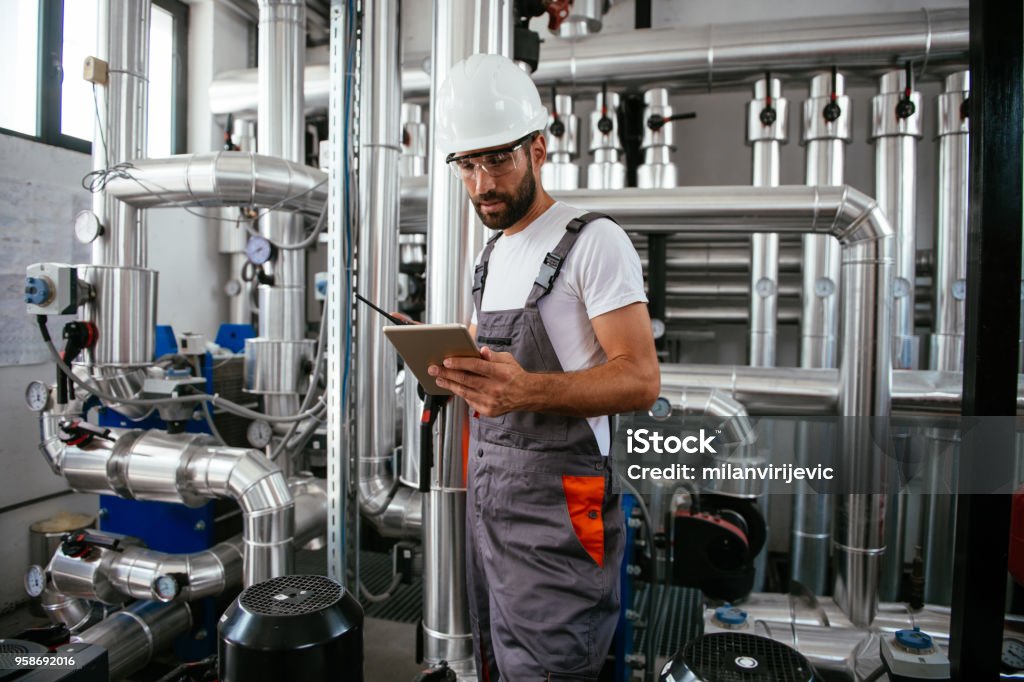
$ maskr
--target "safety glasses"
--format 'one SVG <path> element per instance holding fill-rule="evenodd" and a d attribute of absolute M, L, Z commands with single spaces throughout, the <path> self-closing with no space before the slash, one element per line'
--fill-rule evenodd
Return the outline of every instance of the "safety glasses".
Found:
<path fill-rule="evenodd" d="M 499 177 L 510 173 L 518 167 L 522 155 L 518 153 L 534 139 L 535 133 L 531 133 L 506 147 L 457 157 L 453 153 L 447 157 L 446 162 L 456 178 L 463 180 L 472 180 L 480 170 L 492 177 Z"/>

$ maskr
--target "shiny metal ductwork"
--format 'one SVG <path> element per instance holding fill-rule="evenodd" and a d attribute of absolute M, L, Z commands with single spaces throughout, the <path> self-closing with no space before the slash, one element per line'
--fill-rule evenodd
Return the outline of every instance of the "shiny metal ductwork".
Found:
<path fill-rule="evenodd" d="M 547 159 L 541 168 L 541 178 L 543 187 L 547 190 L 574 190 L 579 188 L 580 168 L 575 162 L 579 152 L 579 117 L 573 113 L 573 98 L 568 95 L 554 94 L 553 110 L 549 114 L 548 124 L 545 133 L 547 144 Z"/>
<path fill-rule="evenodd" d="M 465 473 L 463 462 L 463 435 L 468 426 L 468 411 L 462 399 L 451 399 L 437 417 L 434 433 L 434 465 L 429 473 L 430 491 L 423 496 L 424 553 L 424 609 L 423 613 L 424 659 L 430 665 L 446 659 L 459 676 L 474 676 L 475 668 L 466 587 L 465 558 L 466 545 L 465 528 L 466 500 Z M 469 322 L 473 308 L 471 293 L 473 264 L 484 243 L 484 230 L 475 218 L 463 186 L 445 167 L 443 156 L 432 149 L 430 156 L 426 281 L 428 293 L 425 318 L 427 323 Z M 437 0 L 433 7 L 431 101 L 437 101 L 437 92 L 454 64 L 474 53 L 511 54 L 511 45 L 504 33 L 486 33 L 480 30 L 482 17 L 489 17 L 493 26 L 511 26 L 510 17 L 503 16 L 512 5 L 498 0 Z M 431 131 L 436 129 L 436 107 L 431 110 Z"/>
<path fill-rule="evenodd" d="M 841 293 L 841 353 L 837 415 L 847 417 L 889 415 L 891 404 L 891 271 L 895 249 L 891 227 L 874 200 L 849 186 L 783 186 L 774 188 L 734 187 L 687 187 L 670 190 L 622 190 L 612 193 L 581 191 L 572 193 L 572 203 L 583 210 L 603 210 L 615 216 L 626 229 L 653 232 L 703 231 L 714 225 L 717 231 L 747 234 L 762 231 L 831 235 L 839 239 L 843 274 L 849 284 Z M 879 560 L 884 543 L 884 495 L 845 495 L 840 501 L 835 548 L 837 556 L 836 598 L 857 625 L 870 623 L 877 603 Z M 843 444 L 842 461 L 853 471 L 863 471 L 864 465 L 872 469 L 873 481 L 884 485 L 884 471 L 873 471 L 877 463 L 870 444 L 859 440 L 859 434 L 851 434 Z"/>
<path fill-rule="evenodd" d="M 572 41 L 592 35 L 601 31 L 604 11 L 609 0 L 575 0 L 569 14 L 554 33 L 561 38 Z"/>
<path fill-rule="evenodd" d="M 133 599 L 188 602 L 222 593 L 225 589 L 242 585 L 245 543 L 241 535 L 204 550 L 185 554 L 174 554 L 148 549 L 126 539 L 116 550 L 96 547 L 86 556 L 68 556 L 59 548 L 46 568 L 54 586 L 65 596 L 117 604 Z M 295 524 L 294 545 L 297 549 L 323 535 L 326 522 L 326 493 L 323 481 L 308 477 L 290 479 L 288 485 L 293 494 L 295 506 Z"/>
<path fill-rule="evenodd" d="M 220 151 L 214 152 L 172 156 L 164 159 L 141 159 L 133 161 L 129 177 L 112 177 L 105 188 L 110 194 L 126 204 L 141 209 L 166 207 L 233 207 L 278 208 L 284 211 L 300 212 L 314 218 L 319 215 L 328 194 L 326 173 L 302 163 L 246 151 Z"/>
<path fill-rule="evenodd" d="M 932 370 L 962 373 L 964 365 L 969 192 L 969 121 L 966 110 L 970 87 L 970 72 L 962 71 L 947 76 L 943 93 L 937 97 L 939 175 L 934 256 L 934 326 L 931 337 L 929 365 Z M 952 598 L 954 532 L 956 513 L 956 496 L 947 492 L 960 446 L 948 442 L 948 436 L 936 429 L 925 442 L 927 488 L 922 513 L 924 518 L 922 542 L 925 566 L 925 600 L 948 605 Z M 1015 298 L 1018 292 L 1007 292 Z"/>
<path fill-rule="evenodd" d="M 95 324 L 98 332 L 95 345 L 87 349 L 79 365 L 87 369 L 93 380 L 106 392 L 121 398 L 137 397 L 145 378 L 144 367 L 152 361 L 156 315 L 157 272 L 147 268 L 147 243 L 144 215 L 134 207 L 124 204 L 106 190 L 94 193 L 92 210 L 102 229 L 92 242 L 91 265 L 80 269 L 80 277 L 94 288 L 95 296 L 83 309 L 81 319 Z M 148 105 L 148 67 L 151 0 L 118 0 L 100 4 L 96 56 L 108 63 L 109 82 L 99 90 L 96 102 L 97 113 L 93 149 L 93 170 L 101 172 L 116 165 L 145 157 Z M 120 404 L 111 404 L 129 418 L 139 419 L 150 413 L 150 409 Z"/>
<path fill-rule="evenodd" d="M 593 190 L 617 190 L 626 186 L 626 168 L 620 157 L 623 153 L 623 146 L 619 135 L 618 114 L 620 103 L 619 93 L 603 91 L 596 96 L 596 106 L 590 117 L 590 153 L 593 159 L 587 168 L 587 188 Z"/>
<path fill-rule="evenodd" d="M 41 594 L 41 606 L 50 622 L 57 625 L 64 625 L 70 633 L 75 634 L 87 628 L 100 618 L 98 610 L 87 600 L 69 596 L 58 591 L 49 585 Z"/>
<path fill-rule="evenodd" d="M 872 99 L 872 139 L 875 145 L 875 176 L 876 198 L 896 232 L 897 254 L 893 294 L 894 324 L 893 337 L 894 369 L 913 369 L 919 367 L 919 339 L 915 334 L 916 232 L 916 160 L 917 144 L 921 136 L 922 114 L 920 93 L 913 91 L 911 68 L 908 62 L 907 69 L 890 71 L 879 79 L 879 94 Z M 889 497 L 887 504 L 887 533 L 880 598 L 891 600 L 898 596 L 904 565 L 904 536 L 908 496 L 906 491 L 895 491 Z M 894 433 L 907 449 L 913 445 L 908 438 Z"/>
<path fill-rule="evenodd" d="M 80 446 L 67 445 L 53 456 L 69 486 L 79 492 L 117 495 L 127 499 L 152 500 L 196 506 L 211 498 L 230 498 L 237 502 L 243 514 L 244 568 L 243 579 L 246 586 L 292 572 L 295 503 L 282 472 L 259 451 L 218 446 L 209 437 L 192 434 L 172 435 L 157 431 L 110 431 L 110 440 L 97 438 Z M 51 439 L 47 444 L 48 451 L 56 448 Z"/>
<path fill-rule="evenodd" d="M 107 650 L 110 680 L 123 679 L 146 666 L 156 653 L 169 647 L 176 638 L 188 632 L 192 624 L 192 617 L 189 605 L 181 602 L 164 603 L 148 601 L 135 603 L 109 616 L 101 622 L 78 635 L 72 636 L 72 643 L 96 644 Z"/>
<path fill-rule="evenodd" d="M 826 68 L 837 62 L 854 69 L 891 69 L 894 59 L 926 62 L 930 66 L 952 63 L 966 64 L 969 39 L 967 9 L 954 8 L 823 17 L 643 30 L 642 40 L 632 31 L 602 34 L 599 40 L 568 42 L 549 40 L 543 43 L 539 67 L 532 77 L 538 85 L 566 82 L 599 86 L 602 82 L 642 83 L 665 79 L 677 83 L 682 81 L 702 89 L 757 76 L 766 70 L 804 72 L 810 67 Z M 213 114 L 254 113 L 257 102 L 255 69 L 223 72 L 210 86 L 210 106 Z M 306 109 L 323 110 L 328 108 L 329 68 L 319 65 L 306 68 Z M 410 58 L 402 70 L 402 87 L 405 97 L 428 97 L 432 80 L 422 67 L 423 58 Z"/>
<path fill-rule="evenodd" d="M 779 289 L 779 234 L 759 233 L 750 237 L 750 323 L 749 362 L 752 367 L 775 367 L 776 349 Z M 754 99 L 748 103 L 746 136 L 753 153 L 753 187 L 779 186 L 780 146 L 788 140 L 788 101 L 781 96 L 781 83 L 779 79 L 765 77 L 754 84 Z"/>
<path fill-rule="evenodd" d="M 363 296 L 390 310 L 395 309 L 398 266 L 399 167 L 402 140 L 396 136 L 400 128 L 399 40 L 395 31 L 399 24 L 398 0 L 377 0 L 366 5 L 363 16 L 361 61 L 364 74 L 360 81 L 360 166 L 358 248 L 359 258 L 359 287 Z M 355 400 L 361 408 L 355 411 L 358 492 L 360 508 L 382 534 L 393 536 L 415 535 L 422 525 L 420 492 L 400 487 L 391 466 L 396 445 L 394 428 L 397 404 L 394 380 L 397 370 L 395 352 L 384 338 L 381 325 L 375 318 L 358 315 L 355 330 L 356 345 L 362 358 L 356 363 Z"/>
<path fill-rule="evenodd" d="M 315 342 L 306 338 L 306 319 L 305 298 L 306 276 L 305 251 L 297 249 L 278 249 L 276 255 L 263 266 L 272 283 L 259 284 L 259 314 L 258 337 L 246 340 L 246 390 L 262 398 L 264 411 L 273 417 L 297 414 L 307 372 L 313 358 Z M 258 77 L 259 97 L 258 107 L 257 148 L 260 154 L 279 158 L 301 165 L 305 160 L 305 118 L 303 100 L 303 84 L 305 49 L 305 0 L 259 0 L 258 62 L 260 66 Z M 299 215 L 274 210 L 259 219 L 259 233 L 272 243 L 294 245 L 304 238 L 304 221 Z M 284 458 L 284 467 L 289 467 L 289 458 Z"/>

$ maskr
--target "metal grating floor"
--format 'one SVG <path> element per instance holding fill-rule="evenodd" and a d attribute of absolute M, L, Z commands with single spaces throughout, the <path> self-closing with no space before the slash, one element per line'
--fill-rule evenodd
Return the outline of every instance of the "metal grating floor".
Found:
<path fill-rule="evenodd" d="M 361 599 L 365 609 L 365 616 L 404 623 L 418 623 L 421 618 L 423 600 L 422 593 L 422 580 L 416 579 L 409 585 L 399 584 L 392 597 L 384 602 L 372 604 Z M 361 557 L 361 581 L 371 593 L 380 594 L 392 581 L 392 560 L 389 554 L 362 552 Z"/>
<path fill-rule="evenodd" d="M 650 585 L 637 582 L 633 608 L 646 619 L 647 601 L 652 592 L 656 595 L 655 621 L 661 624 L 657 645 L 658 656 L 674 656 L 686 642 L 700 635 L 702 631 L 703 600 L 701 592 L 697 589 L 672 586 L 657 586 L 652 590 Z M 648 628 L 638 628 L 634 643 L 634 651 L 643 652 Z"/>

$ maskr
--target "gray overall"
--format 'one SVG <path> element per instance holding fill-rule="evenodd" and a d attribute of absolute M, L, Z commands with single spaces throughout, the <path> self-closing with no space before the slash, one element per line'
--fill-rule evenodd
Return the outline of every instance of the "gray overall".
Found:
<path fill-rule="evenodd" d="M 623 552 L 624 532 L 619 496 L 613 493 L 609 458 L 602 456 L 592 429 L 585 419 L 547 414 L 516 412 L 493 418 L 478 416 L 471 419 L 467 504 L 467 568 L 470 610 L 480 682 L 582 681 L 596 680 L 615 633 L 620 601 L 619 574 Z M 559 372 L 563 371 L 539 314 L 538 301 L 549 292 L 581 230 L 589 221 L 607 216 L 591 213 L 572 220 L 554 251 L 548 253 L 523 309 L 485 312 L 481 306 L 490 254 L 499 235 L 488 242 L 476 271 L 473 294 L 477 313 L 477 343 L 512 354 L 527 372 Z"/>

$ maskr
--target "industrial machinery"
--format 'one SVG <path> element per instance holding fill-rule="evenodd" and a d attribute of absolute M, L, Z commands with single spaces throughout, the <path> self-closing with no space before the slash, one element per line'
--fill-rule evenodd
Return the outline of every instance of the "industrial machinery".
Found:
<path fill-rule="evenodd" d="M 101 495 L 100 528 L 72 532 L 25 583 L 69 642 L 114 680 L 130 676 L 172 646 L 183 660 L 207 660 L 216 646 L 221 680 L 363 679 L 364 604 L 384 602 L 402 580 L 422 584 L 417 641 L 425 679 L 476 679 L 464 572 L 467 409 L 458 399 L 437 407 L 422 428 L 423 401 L 374 320 L 355 305 L 355 294 L 428 323 L 469 320 L 472 265 L 486 238 L 458 184 L 432 149 L 430 100 L 454 63 L 474 52 L 504 53 L 528 67 L 550 106 L 543 184 L 560 202 L 614 216 L 634 241 L 645 271 L 661 371 L 661 397 L 646 416 L 658 424 L 683 415 L 711 418 L 743 463 L 762 465 L 785 450 L 799 464 L 833 449 L 841 466 L 867 471 L 875 488 L 822 495 L 807 483 L 774 497 L 770 485 L 675 486 L 628 494 L 629 547 L 622 573 L 624 603 L 614 663 L 616 682 L 655 677 L 662 634 L 676 626 L 654 596 L 701 590 L 689 641 L 674 641 L 660 680 L 857 680 L 884 666 L 896 680 L 947 668 L 954 498 L 943 486 L 961 444 L 938 426 L 908 443 L 927 473 L 902 491 L 884 487 L 887 469 L 855 431 L 795 424 L 756 429 L 757 417 L 864 418 L 958 412 L 962 396 L 969 133 L 968 13 L 961 8 L 649 30 L 610 30 L 609 2 L 434 1 L 429 60 L 401 54 L 399 0 L 334 0 L 327 16 L 329 64 L 306 64 L 306 0 L 238 2 L 256 16 L 258 69 L 223 74 L 209 87 L 211 114 L 227 117 L 227 149 L 145 159 L 149 0 L 119 0 L 103 4 L 96 58 L 108 65 L 109 82 L 99 85 L 90 208 L 75 217 L 75 235 L 92 249 L 89 263 L 26 262 L 25 301 L 56 368 L 55 381 L 30 384 L 25 399 L 39 417 L 42 457 L 73 490 Z M 221 222 L 231 320 L 215 338 L 163 328 L 156 304 L 157 280 L 180 275 L 152 270 L 147 259 L 146 215 L 157 208 L 204 209 Z M 686 143 L 721 122 L 701 109 L 703 91 L 749 92 L 735 113 L 751 152 L 749 184 L 707 185 Z M 936 222 L 931 250 L 919 249 L 923 229 L 918 153 L 937 137 Z M 847 148 L 858 142 L 855 118 L 870 97 L 874 187 L 848 179 Z M 362 550 L 374 542 L 394 552 L 393 582 L 381 596 L 366 589 Z M 799 114 L 804 174 L 785 178 L 782 149 Z M 296 575 L 296 551 L 326 545 L 326 576 Z M 327 140 L 307 147 L 307 116 L 326 114 Z M 542 44 L 529 30 L 531 17 L 545 15 L 552 35 Z M 327 258 L 321 273 L 306 272 L 310 253 Z M 924 548 L 914 572 L 906 559 L 918 544 Z M 938 111 L 938 128 L 928 129 L 928 109 Z M 715 364 L 731 348 L 741 357 Z"/>

